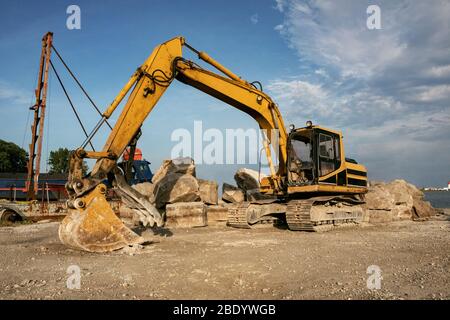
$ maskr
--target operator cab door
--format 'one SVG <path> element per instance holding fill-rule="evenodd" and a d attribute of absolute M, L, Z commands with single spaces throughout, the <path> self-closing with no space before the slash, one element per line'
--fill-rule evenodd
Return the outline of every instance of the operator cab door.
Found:
<path fill-rule="evenodd" d="M 318 146 L 318 169 L 319 177 L 325 176 L 336 170 L 340 167 L 341 163 L 340 146 L 339 136 L 335 134 L 327 132 L 319 132 L 317 136 Z"/>
<path fill-rule="evenodd" d="M 313 145 L 314 145 L 313 140 L 314 138 L 312 130 L 303 130 L 291 134 L 288 141 L 289 148 L 288 149 L 288 180 L 291 185 L 303 185 L 312 184 L 314 180 L 316 168 L 314 158 L 315 151 Z"/>

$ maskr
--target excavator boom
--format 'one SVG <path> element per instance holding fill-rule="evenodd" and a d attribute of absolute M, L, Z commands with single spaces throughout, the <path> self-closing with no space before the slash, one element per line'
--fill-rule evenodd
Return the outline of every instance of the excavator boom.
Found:
<path fill-rule="evenodd" d="M 106 186 L 102 183 L 107 178 L 111 180 L 125 203 L 134 211 L 145 226 L 163 225 L 164 217 L 153 205 L 151 201 L 132 188 L 126 183 L 123 172 L 117 167 L 117 161 L 127 147 L 136 143 L 143 123 L 172 82 L 176 79 L 218 99 L 254 118 L 263 132 L 263 141 L 271 175 L 262 179 L 260 191 L 270 197 L 275 197 L 276 204 L 269 208 L 257 203 L 243 203 L 229 212 L 228 225 L 248 228 L 252 224 L 276 214 L 283 214 L 290 230 L 313 230 L 325 229 L 335 224 L 358 222 L 362 215 L 360 195 L 367 192 L 367 171 L 363 166 L 345 156 L 341 133 L 314 125 L 310 122 L 306 127 L 297 129 L 293 126 L 288 134 L 277 106 L 268 95 L 254 85 L 242 79 L 204 52 L 200 52 L 186 43 L 183 37 L 177 37 L 156 47 L 144 64 L 139 67 L 103 114 L 102 118 L 80 148 L 71 154 L 68 182 L 66 186 L 70 198 L 68 202 L 69 214 L 63 221 L 59 230 L 60 239 L 70 247 L 97 252 L 109 251 L 144 241 L 141 237 L 126 227 L 113 211 L 106 200 Z M 101 126 L 114 112 L 128 94 L 128 99 L 102 150 L 98 152 L 88 151 L 84 149 Z M 202 60 L 218 70 L 220 74 L 205 69 L 182 57 L 182 47 L 190 49 Z M 82 175 L 82 162 L 84 158 L 98 159 L 92 171 L 86 176 Z M 278 168 L 274 163 L 272 149 L 278 152 Z"/>
<path fill-rule="evenodd" d="M 139 67 L 104 113 L 101 120 L 80 148 L 71 155 L 69 179 L 66 187 L 71 198 L 68 202 L 69 214 L 62 222 L 59 231 L 61 241 L 71 247 L 89 251 L 99 252 L 115 250 L 130 244 L 142 242 L 142 238 L 124 226 L 108 204 L 105 197 L 106 188 L 103 182 L 107 177 L 114 176 L 114 182 L 120 193 L 137 212 L 145 225 L 163 225 L 163 218 L 156 208 L 144 197 L 123 182 L 122 174 L 117 167 L 117 160 L 138 133 L 142 124 L 174 79 L 178 80 L 221 100 L 253 117 L 264 132 L 264 145 L 271 173 L 269 181 L 272 189 L 281 192 L 282 178 L 286 173 L 287 147 L 287 135 L 283 120 L 276 104 L 263 92 L 236 75 L 203 52 L 199 52 L 186 44 L 183 37 L 177 37 L 156 47 L 143 65 Z M 92 152 L 83 150 L 101 126 L 113 113 L 128 93 L 129 97 L 101 152 Z M 203 60 L 225 75 L 220 75 L 202 68 L 191 61 L 182 58 L 182 49 L 184 45 L 195 52 Z M 89 175 L 82 176 L 81 164 L 84 158 L 93 158 L 98 160 Z M 278 141 L 279 164 L 277 171 L 272 158 L 271 143 L 274 138 Z"/>

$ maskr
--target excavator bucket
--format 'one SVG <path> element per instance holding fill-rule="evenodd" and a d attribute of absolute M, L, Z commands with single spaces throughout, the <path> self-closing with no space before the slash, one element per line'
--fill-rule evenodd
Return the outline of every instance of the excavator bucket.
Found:
<path fill-rule="evenodd" d="M 72 248 L 92 252 L 107 252 L 119 249 L 129 245 L 143 243 L 144 239 L 128 228 L 124 224 L 116 215 L 106 200 L 105 195 L 106 186 L 100 184 L 83 198 L 77 199 L 79 204 L 82 202 L 79 209 L 69 209 L 69 213 L 62 222 L 59 229 L 59 237 L 62 243 Z"/>

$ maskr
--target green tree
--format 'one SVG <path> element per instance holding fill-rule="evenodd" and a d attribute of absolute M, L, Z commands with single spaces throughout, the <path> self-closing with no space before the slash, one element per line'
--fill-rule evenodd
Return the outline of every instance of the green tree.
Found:
<path fill-rule="evenodd" d="M 48 163 L 50 165 L 50 169 L 49 173 L 52 174 L 64 174 L 69 172 L 69 163 L 70 151 L 66 148 L 60 148 L 58 149 L 50 152 Z M 86 161 L 83 161 L 83 174 L 87 174 L 88 168 Z"/>
<path fill-rule="evenodd" d="M 26 151 L 14 143 L 5 141 L 0 139 L 0 172 L 7 172 L 16 173 L 27 172 L 27 161 L 28 155 Z"/>

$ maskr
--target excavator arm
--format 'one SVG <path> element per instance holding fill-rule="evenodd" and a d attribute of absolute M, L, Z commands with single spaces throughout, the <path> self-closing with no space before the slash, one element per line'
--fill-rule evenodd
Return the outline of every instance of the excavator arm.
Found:
<path fill-rule="evenodd" d="M 263 141 L 271 174 L 269 180 L 273 190 L 281 191 L 286 169 L 287 156 L 286 151 L 287 135 L 281 115 L 276 105 L 269 96 L 251 84 L 243 80 L 203 52 L 198 51 L 186 44 L 184 38 L 177 37 L 158 46 L 132 76 L 104 113 L 100 121 L 80 148 L 71 154 L 69 179 L 66 187 L 70 197 L 68 204 L 70 212 L 61 225 L 59 233 L 62 242 L 72 247 L 89 251 L 101 252 L 114 250 L 135 243 L 141 243 L 143 239 L 124 226 L 121 220 L 117 218 L 106 200 L 106 188 L 103 182 L 108 176 L 114 176 L 114 183 L 128 204 L 134 204 L 144 224 L 152 225 L 163 225 L 163 218 L 156 208 L 144 197 L 126 184 L 123 175 L 117 167 L 117 160 L 139 131 L 142 124 L 174 79 L 196 88 L 246 113 L 255 119 L 263 131 Z M 129 94 L 128 99 L 102 150 L 98 152 L 87 151 L 84 149 L 101 126 L 111 116 L 122 101 Z M 183 45 L 192 50 L 201 58 L 225 75 L 220 75 L 202 68 L 191 61 L 182 58 Z M 98 159 L 92 171 L 86 176 L 82 176 L 81 164 L 84 158 Z M 277 171 L 272 158 L 271 143 L 275 138 L 278 144 L 279 165 Z"/>

